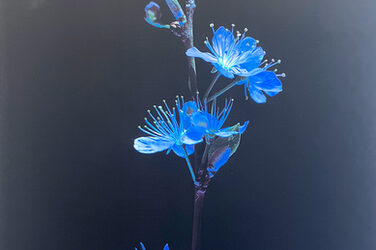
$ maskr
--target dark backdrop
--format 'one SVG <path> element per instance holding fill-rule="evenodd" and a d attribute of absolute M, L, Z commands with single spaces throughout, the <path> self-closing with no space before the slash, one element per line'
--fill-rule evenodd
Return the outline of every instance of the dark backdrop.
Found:
<path fill-rule="evenodd" d="M 133 149 L 133 139 L 141 135 L 136 126 L 141 124 L 148 108 L 165 98 L 171 102 L 176 94 L 187 94 L 187 72 L 182 45 L 169 31 L 154 29 L 143 21 L 143 9 L 147 1 L 133 0 L 83 0 L 69 1 L 47 0 L 1 0 L 0 98 L 1 108 L 0 177 L 0 250 L 70 250 L 97 249 L 112 250 L 131 249 L 141 240 L 151 249 L 161 249 L 166 241 L 174 249 L 190 249 L 193 188 L 185 162 L 172 154 L 141 155 Z M 218 25 L 236 24 L 241 28 L 248 27 L 249 34 L 260 40 L 267 52 L 267 58 L 282 58 L 280 70 L 289 76 L 283 79 L 284 91 L 263 105 L 244 100 L 242 88 L 235 88 L 228 93 L 236 100 L 228 125 L 249 119 L 251 123 L 236 154 L 218 174 L 209 188 L 204 210 L 203 249 L 369 250 L 376 249 L 376 202 L 375 198 L 376 164 L 376 99 L 375 54 L 376 48 L 375 19 L 376 5 L 373 0 L 303 0 L 254 0 L 250 1 L 198 0 L 195 21 L 196 45 L 203 50 L 203 39 L 211 34 L 208 26 L 212 21 Z M 210 65 L 198 61 L 200 86 L 206 86 L 210 78 Z M 159 0 L 167 21 L 171 18 L 163 2 Z M 218 87 L 225 86 L 223 78 Z"/>

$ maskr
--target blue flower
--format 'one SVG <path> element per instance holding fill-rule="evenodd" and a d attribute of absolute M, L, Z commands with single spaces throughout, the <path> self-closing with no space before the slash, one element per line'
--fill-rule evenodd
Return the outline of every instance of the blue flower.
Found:
<path fill-rule="evenodd" d="M 287 76 L 284 73 L 280 74 L 276 74 L 275 71 L 268 71 L 268 69 L 272 67 L 281 62 L 280 60 L 276 61 L 272 60 L 268 65 L 265 60 L 262 64 L 265 66 L 259 68 L 263 71 L 250 76 L 245 79 L 238 82 L 237 85 L 244 85 L 244 92 L 247 100 L 249 95 L 256 103 L 266 103 L 266 97 L 264 93 L 269 96 L 273 96 L 277 94 L 282 91 L 282 84 L 278 77 L 283 77 Z"/>
<path fill-rule="evenodd" d="M 185 103 L 183 107 L 184 121 L 194 127 L 195 135 L 205 135 L 209 139 L 215 136 L 224 137 L 228 137 L 235 134 L 242 133 L 245 131 L 250 121 L 247 121 L 239 127 L 239 131 L 233 130 L 229 127 L 223 128 L 222 127 L 226 120 L 231 110 L 233 104 L 233 100 L 228 101 L 226 100 L 223 110 L 219 111 L 216 106 L 216 101 L 214 101 L 213 106 L 210 112 L 208 111 L 206 103 L 203 105 L 198 101 L 192 101 Z"/>
<path fill-rule="evenodd" d="M 205 43 L 211 53 L 199 51 L 196 47 L 191 48 L 187 50 L 186 55 L 192 57 L 198 57 L 210 63 L 223 75 L 228 78 L 234 78 L 234 75 L 246 77 L 259 72 L 258 66 L 259 66 L 265 54 L 262 48 L 257 46 L 258 41 L 245 35 L 247 28 L 243 34 L 237 33 L 235 38 L 233 34 L 233 29 L 230 31 L 222 26 L 215 31 L 211 23 L 213 34 L 212 44 L 206 39 Z"/>
<path fill-rule="evenodd" d="M 146 249 L 143 243 L 141 242 L 140 241 L 141 249 L 142 250 L 146 250 Z M 168 244 L 166 244 L 163 249 L 164 250 L 169 250 L 169 248 Z M 136 247 L 135 250 L 138 250 Z"/>
<path fill-rule="evenodd" d="M 134 148 L 141 153 L 150 154 L 167 150 L 168 154 L 172 149 L 178 156 L 186 158 L 183 146 L 184 146 L 188 155 L 192 154 L 194 151 L 194 145 L 198 143 L 202 142 L 202 135 L 193 130 L 196 129 L 189 125 L 185 125 L 183 121 L 183 112 L 181 107 L 184 102 L 180 103 L 179 97 L 176 101 L 176 108 L 170 109 L 164 100 L 165 109 L 161 106 L 153 106 L 157 114 L 155 117 L 149 109 L 148 111 L 149 115 L 153 121 L 151 123 L 146 117 L 145 119 L 146 125 L 143 127 L 139 126 L 139 129 L 150 136 L 140 137 L 134 140 Z"/>

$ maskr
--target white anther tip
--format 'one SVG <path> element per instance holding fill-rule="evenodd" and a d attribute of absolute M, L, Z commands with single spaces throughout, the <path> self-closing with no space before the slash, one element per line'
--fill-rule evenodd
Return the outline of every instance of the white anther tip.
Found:
<path fill-rule="evenodd" d="M 279 63 L 281 63 L 281 59 L 280 59 L 276 61 Z"/>
<path fill-rule="evenodd" d="M 244 32 L 247 32 L 248 30 L 248 28 L 244 28 Z"/>
<path fill-rule="evenodd" d="M 231 24 L 232 27 L 235 27 L 235 24 Z"/>
<path fill-rule="evenodd" d="M 210 23 L 209 27 L 210 25 L 210 27 L 214 27 L 214 23 Z"/>
<path fill-rule="evenodd" d="M 259 40 L 256 40 L 256 43 L 259 43 Z"/>

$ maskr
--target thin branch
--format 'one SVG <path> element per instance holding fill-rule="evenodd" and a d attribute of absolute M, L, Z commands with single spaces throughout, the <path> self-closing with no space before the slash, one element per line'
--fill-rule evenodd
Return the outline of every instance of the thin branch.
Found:
<path fill-rule="evenodd" d="M 217 98 L 224 93 L 230 89 L 237 84 L 239 80 L 237 79 L 236 79 L 224 88 L 215 93 L 214 95 L 208 98 L 208 102 L 210 102 Z"/>
<path fill-rule="evenodd" d="M 204 102 L 206 101 L 212 89 L 219 78 L 221 74 L 218 72 L 217 72 L 210 84 L 204 96 Z"/>
<path fill-rule="evenodd" d="M 197 184 L 196 178 L 191 164 L 189 158 L 188 154 L 187 153 L 185 145 L 184 144 L 183 148 L 186 162 L 188 166 L 192 179 L 195 185 Z"/>

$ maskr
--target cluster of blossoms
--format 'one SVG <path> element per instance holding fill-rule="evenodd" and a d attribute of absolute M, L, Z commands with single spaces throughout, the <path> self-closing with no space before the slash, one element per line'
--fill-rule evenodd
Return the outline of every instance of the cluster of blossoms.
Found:
<path fill-rule="evenodd" d="M 236 25 L 232 25 L 232 32 L 222 26 L 214 31 L 214 24 L 210 24 L 213 32 L 212 45 L 207 38 L 204 43 L 211 53 L 199 51 L 196 47 L 191 48 L 187 50 L 186 55 L 192 57 L 198 57 L 210 63 L 214 66 L 213 72 L 217 71 L 222 75 L 231 79 L 237 76 L 241 79 L 234 84 L 243 85 L 246 98 L 248 98 L 248 94 L 256 103 L 266 103 L 266 98 L 263 92 L 269 96 L 273 96 L 282 91 L 282 84 L 278 77 L 285 77 L 285 73 L 277 74 L 275 70 L 270 72 L 270 68 L 281 63 L 281 60 L 273 60 L 269 64 L 267 59 L 263 61 L 265 52 L 261 47 L 257 47 L 258 40 L 245 35 L 248 30 L 244 28 L 244 33 L 236 32 L 235 38 L 233 29 Z"/>
<path fill-rule="evenodd" d="M 249 121 L 245 121 L 242 125 L 238 123 L 229 127 L 224 126 L 233 105 L 233 99 L 225 100 L 222 110 L 217 107 L 217 98 L 236 85 L 244 86 L 244 94 L 246 99 L 252 98 L 256 103 L 265 103 L 267 100 L 266 96 L 272 97 L 282 91 L 282 84 L 279 78 L 285 77 L 284 73 L 278 74 L 276 69 L 272 70 L 273 67 L 281 63 L 281 60 L 264 60 L 265 51 L 258 45 L 259 41 L 246 35 L 247 29 L 242 33 L 238 31 L 234 32 L 234 24 L 230 30 L 222 26 L 215 30 L 214 24 L 210 24 L 213 34 L 212 42 L 207 37 L 204 43 L 210 52 L 202 52 L 193 45 L 192 19 L 194 6 L 194 0 L 186 0 L 187 18 L 177 0 L 165 0 L 175 19 L 169 24 L 163 24 L 159 22 L 161 15 L 159 4 L 151 2 L 145 7 L 145 20 L 154 27 L 168 29 L 175 35 L 181 38 L 187 49 L 186 54 L 188 58 L 190 77 L 196 80 L 194 58 L 200 58 L 214 66 L 211 72 L 216 74 L 201 99 L 199 93 L 191 100 L 185 101 L 182 96 L 177 96 L 174 107 L 170 108 L 164 99 L 162 105 L 158 106 L 154 105 L 154 111 L 148 110 L 149 118 L 145 118 L 145 125 L 138 128 L 147 135 L 134 139 L 134 148 L 141 153 L 149 154 L 166 151 L 168 155 L 172 151 L 178 156 L 185 159 L 195 187 L 195 210 L 197 204 L 198 210 L 202 208 L 201 202 L 205 193 L 209 181 L 236 151 L 239 145 L 241 136 L 247 128 Z M 210 96 L 211 91 L 220 76 L 233 80 L 230 84 Z M 190 157 L 199 148 L 195 147 L 200 143 L 205 143 L 205 148 L 202 153 L 201 162 L 195 165 L 191 164 Z M 197 237 L 199 230 L 199 217 L 195 211 L 192 245 L 192 249 L 197 249 L 198 242 Z M 140 242 L 142 249 L 146 248 Z M 164 249 L 168 249 L 167 243 Z M 191 90 L 190 80 L 189 89 Z"/>
<path fill-rule="evenodd" d="M 222 128 L 231 110 L 233 101 L 234 100 L 226 101 L 224 107 L 220 112 L 216 107 L 215 101 L 210 112 L 208 111 L 206 103 L 203 105 L 197 97 L 197 100 L 185 102 L 183 97 L 177 96 L 175 108 L 170 109 L 165 100 L 163 100 L 164 106 L 154 106 L 155 114 L 148 110 L 148 113 L 152 121 L 151 123 L 145 116 L 146 125 L 138 128 L 149 136 L 136 138 L 134 144 L 135 149 L 142 153 L 149 154 L 167 150 L 167 155 L 171 150 L 177 155 L 186 159 L 188 166 L 194 182 L 196 183 L 195 175 L 189 160 L 188 156 L 193 153 L 195 144 L 203 142 L 204 138 L 207 143 L 216 136 L 221 137 L 228 137 L 235 134 L 240 134 L 244 132 L 249 122 L 247 121 L 235 131 L 230 127 Z M 229 159 L 228 158 L 220 162 L 221 166 Z"/>

